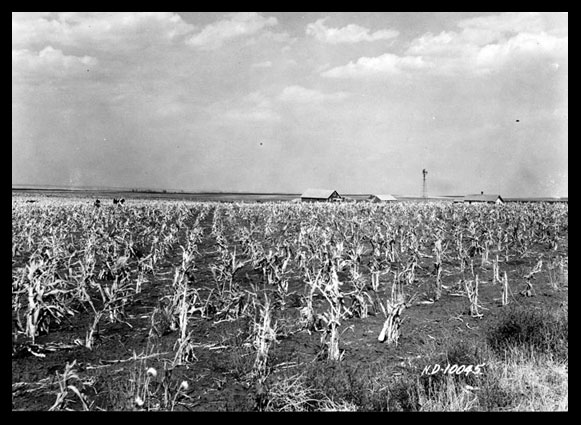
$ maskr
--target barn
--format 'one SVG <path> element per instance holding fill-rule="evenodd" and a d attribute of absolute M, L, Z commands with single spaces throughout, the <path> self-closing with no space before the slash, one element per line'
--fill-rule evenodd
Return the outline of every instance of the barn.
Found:
<path fill-rule="evenodd" d="M 368 200 L 375 203 L 397 201 L 397 200 L 393 195 L 387 194 L 374 194 L 369 196 Z"/>
<path fill-rule="evenodd" d="M 324 189 L 307 189 L 301 196 L 301 201 L 306 202 L 314 202 L 335 201 L 339 201 L 343 198 L 334 190 Z"/>
<path fill-rule="evenodd" d="M 477 203 L 489 203 L 504 204 L 503 198 L 498 194 L 485 194 L 482 192 L 479 194 L 467 195 L 463 198 L 463 202 L 468 204 Z"/>

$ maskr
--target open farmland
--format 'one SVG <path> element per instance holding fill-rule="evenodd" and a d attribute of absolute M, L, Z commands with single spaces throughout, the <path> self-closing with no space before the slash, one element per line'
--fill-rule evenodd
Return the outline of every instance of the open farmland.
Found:
<path fill-rule="evenodd" d="M 97 208 L 88 198 L 12 196 L 12 410 L 283 410 L 567 410 L 568 340 L 566 324 L 568 303 L 568 204 L 463 205 L 444 202 L 373 204 L 263 202 L 255 204 L 130 199 L 123 206 L 106 203 Z M 425 373 L 437 364 L 445 368 L 447 364 L 464 366 L 465 374 Z M 548 322 L 557 324 L 539 336 Z M 507 330 L 506 323 L 520 324 Z M 531 334 L 520 333 L 529 325 Z"/>

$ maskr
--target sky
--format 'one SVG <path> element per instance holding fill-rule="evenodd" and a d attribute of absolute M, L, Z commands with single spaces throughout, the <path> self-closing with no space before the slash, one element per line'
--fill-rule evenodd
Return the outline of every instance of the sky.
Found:
<path fill-rule="evenodd" d="M 346 194 L 387 193 L 414 196 L 422 195 L 422 169 L 427 169 L 427 195 L 459 195 L 477 193 L 498 193 L 505 197 L 531 196 L 568 196 L 568 13 L 553 13 L 287 12 L 13 12 L 12 17 L 12 185 L 50 185 L 64 187 L 100 187 L 237 192 L 300 193 L 309 188 L 333 189 Z"/>

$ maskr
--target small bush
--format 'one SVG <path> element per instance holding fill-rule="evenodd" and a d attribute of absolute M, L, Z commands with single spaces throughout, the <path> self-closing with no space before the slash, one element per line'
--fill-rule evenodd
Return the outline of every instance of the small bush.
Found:
<path fill-rule="evenodd" d="M 322 388 L 311 383 L 304 372 L 293 375 L 283 374 L 274 378 L 271 376 L 269 386 L 266 397 L 265 411 L 284 411 L 288 412 L 311 411 L 353 411 L 357 410 L 357 406 L 353 403 L 335 396 L 331 396 Z M 330 391 L 335 393 L 338 391 Z"/>
<path fill-rule="evenodd" d="M 498 319 L 487 328 L 486 335 L 486 341 L 490 348 L 498 355 L 502 355 L 514 348 L 522 348 L 529 349 L 539 354 L 547 354 L 561 360 L 568 360 L 568 317 L 566 313 L 555 313 L 540 309 L 534 309 L 517 306 L 503 311 Z"/>
<path fill-rule="evenodd" d="M 483 362 L 483 356 L 478 346 L 469 344 L 468 342 L 462 341 L 455 341 L 446 347 L 446 356 L 448 363 L 453 364 L 475 365 Z"/>

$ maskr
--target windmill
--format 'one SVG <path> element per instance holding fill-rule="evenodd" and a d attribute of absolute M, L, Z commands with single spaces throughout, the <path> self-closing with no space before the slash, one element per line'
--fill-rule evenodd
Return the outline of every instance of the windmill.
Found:
<path fill-rule="evenodd" d="M 428 173 L 429 172 L 425 169 L 422 170 L 423 177 L 422 194 L 422 198 L 427 198 L 427 186 L 426 177 Z"/>

